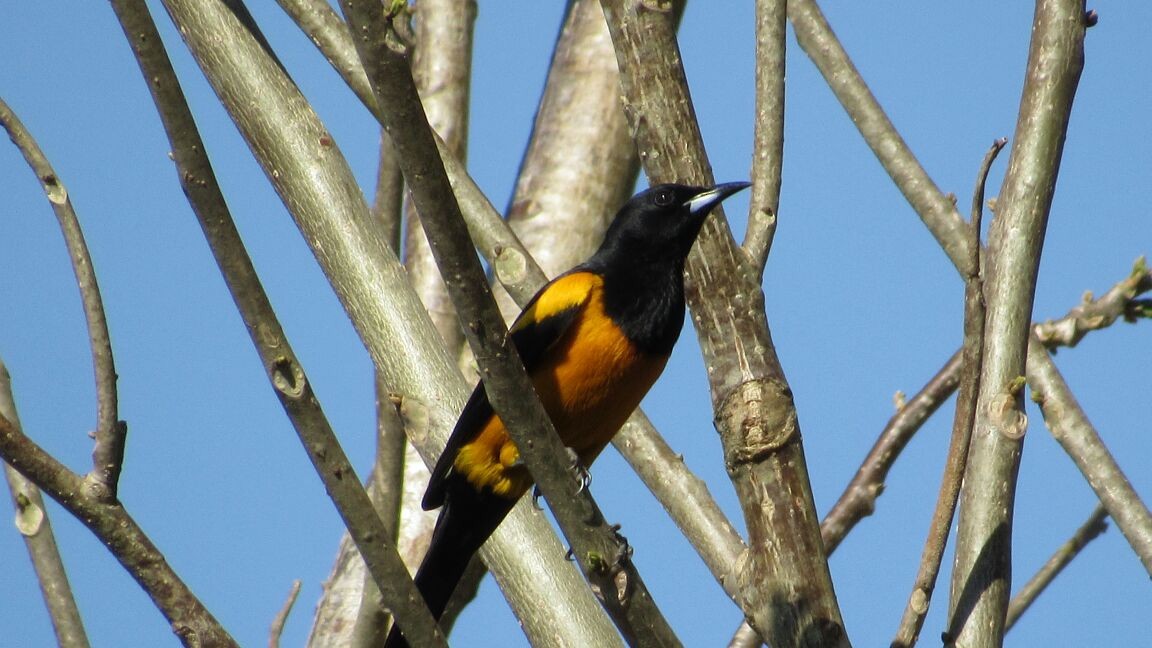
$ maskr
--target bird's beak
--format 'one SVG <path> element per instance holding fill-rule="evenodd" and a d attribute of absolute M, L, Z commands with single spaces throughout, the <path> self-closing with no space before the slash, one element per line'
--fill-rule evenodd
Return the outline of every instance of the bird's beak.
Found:
<path fill-rule="evenodd" d="M 728 197 L 750 186 L 750 182 L 731 182 L 717 185 L 698 194 L 692 198 L 686 203 L 690 213 L 694 215 L 704 215 Z"/>

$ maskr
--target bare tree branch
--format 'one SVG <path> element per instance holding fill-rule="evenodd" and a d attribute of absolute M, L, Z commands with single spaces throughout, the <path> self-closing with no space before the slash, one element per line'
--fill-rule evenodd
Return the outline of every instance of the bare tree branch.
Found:
<path fill-rule="evenodd" d="M 118 417 L 117 378 L 103 303 L 89 251 L 66 188 L 32 136 L 5 102 L 0 98 L 0 122 L 39 179 L 60 225 L 79 287 L 89 338 L 95 376 L 97 400 L 97 421 L 94 433 L 93 468 L 86 479 L 91 496 L 115 501 L 124 457 L 126 426 Z"/>
<path fill-rule="evenodd" d="M 745 254 L 737 247 L 720 210 L 715 210 L 704 226 L 688 266 L 687 298 L 709 370 L 712 398 L 728 470 L 739 495 L 748 527 L 750 556 L 742 572 L 742 607 L 754 626 L 769 643 L 779 647 L 795 645 L 848 645 L 820 538 L 793 400 L 771 341 L 757 272 L 749 268 Z M 653 182 L 677 181 L 706 185 L 713 181 L 691 104 L 668 7 L 623 0 L 602 0 L 621 70 L 625 109 L 647 174 Z"/>
<path fill-rule="evenodd" d="M 881 123 L 878 119 L 869 122 L 867 111 L 878 107 L 839 44 L 823 19 L 817 11 L 790 12 L 803 48 L 806 37 L 811 37 L 812 48 L 805 48 L 827 78 L 836 77 L 857 90 L 866 100 L 863 107 L 842 97 L 842 102 L 856 124 Z M 951 243 L 943 246 L 958 269 L 963 270 L 964 257 L 956 252 L 963 242 L 945 223 L 925 217 L 926 209 L 947 199 L 933 186 L 920 184 L 919 187 L 927 191 L 926 201 L 909 199 L 939 240 Z M 860 129 L 879 156 L 882 151 L 879 142 L 899 142 L 898 136 L 890 124 L 884 120 L 883 128 L 868 130 Z M 1045 371 L 1054 371 L 1050 358 L 1030 349 L 1030 362 Z M 1081 14 L 1076 18 L 1069 18 L 1087 26 L 1095 23 L 1094 14 Z M 815 10 L 815 5 L 808 0 L 793 0 L 793 6 Z M 902 185 L 906 197 L 917 184 Z M 908 154 L 902 157 L 910 163 L 914 163 L 914 159 Z M 903 182 L 903 177 L 893 174 L 898 184 Z M 907 152 L 902 143 L 897 149 L 902 152 Z M 1129 301 L 1126 306 L 1133 308 L 1134 301 Z"/>
<path fill-rule="evenodd" d="M 402 501 L 404 493 L 405 453 L 409 447 L 402 422 L 382 376 L 377 374 L 375 383 L 377 443 L 375 461 L 369 477 L 368 494 L 383 522 L 390 541 L 396 544 L 399 554 L 404 558 L 404 549 L 398 543 Z M 368 648 L 382 644 L 385 639 L 389 620 L 384 601 L 372 578 L 361 569 L 354 569 L 345 574 L 338 573 L 328 579 L 330 584 L 335 577 L 359 577 L 363 584 L 358 610 L 346 636 L 331 637 L 328 643 Z M 423 468 L 423 464 L 417 456 L 414 462 Z M 316 618 L 320 618 L 322 612 L 318 608 Z M 441 619 L 441 628 L 446 630 Z"/>
<path fill-rule="evenodd" d="M 973 257 L 967 265 L 969 273 L 965 278 L 964 305 L 964 332 L 962 348 L 962 374 L 954 417 L 953 430 L 940 489 L 911 596 L 905 608 L 892 647 L 911 648 L 917 641 L 929 608 L 954 516 L 962 479 L 966 469 L 969 445 L 975 419 L 976 404 L 979 391 L 984 341 L 985 312 L 981 276 L 981 224 L 986 182 L 992 163 L 1006 143 L 1006 139 L 997 139 L 986 154 L 979 171 L 972 200 L 969 249 Z"/>
<path fill-rule="evenodd" d="M 35 483 L 88 528 L 100 540 L 153 601 L 182 643 L 190 648 L 208 645 L 230 648 L 238 645 L 172 569 L 158 549 L 119 503 L 90 495 L 87 482 L 60 463 L 20 431 L 5 416 L 0 416 L 0 458 Z"/>
<path fill-rule="evenodd" d="M 1055 578 L 1080 552 L 1086 545 L 1107 529 L 1107 511 L 1102 505 L 1098 505 L 1091 515 L 1075 532 L 1069 540 L 1065 542 L 1041 568 L 1017 593 L 1010 601 L 1005 622 L 1005 632 L 1009 631 L 1037 598 Z"/>
<path fill-rule="evenodd" d="M 1090 331 L 1109 326 L 1119 318 L 1129 319 L 1130 306 L 1135 296 L 1152 290 L 1152 271 L 1148 268 L 1144 257 L 1140 257 L 1135 262 L 1129 277 L 1117 284 L 1098 299 L 1093 299 L 1091 293 L 1086 293 L 1082 304 L 1073 309 L 1059 321 L 1048 320 L 1034 325 L 1033 331 L 1037 338 L 1047 347 L 1066 346 L 1073 347 Z"/>
<path fill-rule="evenodd" d="M 264 292 L 229 213 L 183 93 L 146 6 L 138 0 L 113 0 L 113 5 L 135 53 L 170 140 L 181 183 L 198 219 L 272 384 L 301 441 L 383 595 L 395 612 L 426 638 L 419 645 L 446 645 L 434 619 L 423 605 L 391 540 L 324 414 Z"/>
<path fill-rule="evenodd" d="M 412 73 L 430 126 L 454 157 L 462 162 L 466 160 L 466 151 L 472 46 L 472 29 L 476 14 L 475 0 L 421 0 L 415 7 L 415 45 L 412 60 Z M 420 224 L 420 216 L 414 204 L 409 200 L 406 211 L 405 254 L 404 262 L 414 288 L 428 311 L 447 349 L 454 351 L 464 345 L 464 335 L 446 287 L 437 267 Z"/>
<path fill-rule="evenodd" d="M 833 552 L 858 522 L 874 512 L 876 501 L 884 489 L 888 473 L 904 448 L 919 429 L 953 393 L 959 385 L 962 362 L 962 349 L 955 352 L 917 394 L 901 406 L 888 422 L 843 493 L 826 515 L 821 526 L 823 540 L 829 554 Z"/>
<path fill-rule="evenodd" d="M 614 444 L 645 484 L 658 498 L 665 509 L 728 595 L 737 602 L 740 596 L 737 567 L 746 548 L 739 534 L 722 512 L 712 497 L 706 484 L 684 466 L 683 456 L 676 453 L 652 426 L 646 415 L 638 409 L 628 421 L 614 440 Z"/>
<path fill-rule="evenodd" d="M 1136 492 L 1078 403 L 1062 376 L 1039 343 L 1029 345 L 1027 373 L 1033 399 L 1039 404 L 1049 430 L 1073 460 L 1143 564 L 1148 573 L 1152 576 L 1152 514 Z"/>
<path fill-rule="evenodd" d="M 798 43 L 816 66 L 890 177 L 963 275 L 969 270 L 964 266 L 971 257 L 965 232 L 965 224 L 952 201 L 945 197 L 919 163 L 857 71 L 814 0 L 788 0 L 788 16 L 792 23 Z"/>
<path fill-rule="evenodd" d="M 1012 515 L 1017 475 L 1027 421 L 1023 408 L 1022 394 L 1036 276 L 1072 103 L 1083 64 L 1084 0 L 1038 0 L 1014 142 L 989 237 L 989 251 L 985 297 L 987 304 L 986 334 L 976 420 L 962 494 L 950 607 L 949 642 L 967 646 L 1000 646 L 1011 578 Z"/>
<path fill-rule="evenodd" d="M 582 579 L 563 560 L 564 551 L 544 520 L 523 503 L 514 508 L 480 553 L 512 605 L 527 635 L 541 642 L 558 640 L 571 645 L 613 642 L 614 632 Z M 419 420 L 419 428 L 414 437 L 408 423 L 410 438 L 417 443 L 425 462 L 434 461 L 465 397 L 463 388 L 449 389 L 461 381 L 443 373 L 447 357 L 439 346 L 422 337 L 416 344 L 414 336 L 423 336 L 428 315 L 408 313 L 388 326 L 370 326 L 360 319 L 356 309 L 348 312 L 378 365 L 386 370 L 388 382 L 402 398 L 401 413 L 407 412 L 406 421 Z M 528 299 L 546 279 L 475 184 L 439 140 L 439 152 L 478 247 L 490 260 L 500 282 L 518 299 Z M 331 29 L 329 34 L 352 58 L 342 57 L 336 68 L 347 82 L 367 86 L 367 79 L 356 57 L 347 30 Z M 366 105 L 382 124 L 385 117 L 368 91 Z M 567 609 L 544 610 L 534 603 L 547 598 Z M 379 333 L 392 331 L 409 335 L 408 339 L 382 340 Z M 383 288 L 371 292 L 396 298 L 403 297 Z M 455 392 L 453 397 L 443 393 L 428 393 L 430 387 Z M 327 273 L 337 287 L 347 278 Z M 352 264 L 340 268 L 344 272 L 364 269 Z M 388 315 L 399 312 L 389 308 Z"/>
<path fill-rule="evenodd" d="M 959 383 L 962 351 L 958 350 L 920 391 L 905 403 L 885 427 L 854 477 L 822 522 L 822 536 L 830 554 L 856 524 L 874 511 L 876 500 L 883 490 L 888 473 L 904 447 L 919 428 L 954 391 Z M 1091 326 L 1082 329 L 1086 332 L 1116 321 L 1118 315 L 1127 312 L 1137 296 L 1152 290 L 1152 272 L 1138 263 L 1132 274 L 1112 288 L 1088 309 Z M 1072 320 L 1085 319 L 1085 304 L 1074 308 L 1062 318 L 1033 325 L 1034 330 L 1067 331 L 1079 326 Z M 1062 335 L 1048 335 L 1053 351 L 1063 342 L 1073 339 Z"/>
<path fill-rule="evenodd" d="M 88 648 L 89 643 L 56 542 L 49 516 L 39 489 L 34 483 L 5 463 L 4 470 L 16 511 L 16 526 L 24 540 L 44 598 L 58 643 L 63 648 Z M 0 358 L 0 417 L 7 419 L 19 434 L 23 434 L 13 397 L 9 372 Z"/>
<path fill-rule="evenodd" d="M 492 298 L 443 168 L 431 131 L 427 124 L 406 59 L 387 45 L 382 17 L 369 6 L 350 0 L 341 2 L 385 119 L 385 127 L 391 135 L 433 253 L 462 321 L 470 345 L 479 364 L 489 398 L 512 437 L 553 512 L 587 578 L 603 593 L 601 602 L 626 637 L 649 645 L 677 645 L 674 634 L 651 600 L 637 571 L 625 555 L 618 565 L 606 565 L 602 557 L 620 555 L 622 546 L 618 534 L 602 517 L 586 489 L 579 489 L 561 442 L 535 394 Z"/>
<path fill-rule="evenodd" d="M 507 214 L 509 225 L 548 276 L 555 276 L 588 257 L 596 249 L 616 209 L 632 194 L 640 164 L 619 101 L 619 78 L 613 46 L 597 0 L 571 1 L 553 54 L 547 80 Z M 516 304 L 500 289 L 496 297 L 507 319 L 519 312 Z"/>
<path fill-rule="evenodd" d="M 378 223 L 384 238 L 388 242 L 396 256 L 400 255 L 400 237 L 402 221 L 403 179 L 390 141 L 382 130 L 375 193 L 371 209 L 371 213 L 374 221 Z"/>
<path fill-rule="evenodd" d="M 776 229 L 780 200 L 783 164 L 785 102 L 787 0 L 756 0 L 756 115 L 753 147 L 752 188 L 746 231 L 742 249 L 756 274 L 757 282 L 761 282 Z M 762 641 L 745 619 L 732 638 L 730 645 L 746 644 L 757 645 Z"/>
<path fill-rule="evenodd" d="M 758 270 L 758 280 L 762 279 L 764 270 L 774 237 L 778 215 L 783 168 L 787 6 L 786 0 L 758 0 L 756 4 L 756 96 L 757 100 L 752 169 L 752 191 L 747 229 L 742 247 L 752 266 Z"/>
<path fill-rule="evenodd" d="M 289 594 L 284 604 L 275 617 L 271 625 L 268 644 L 269 648 L 279 648 L 284 626 L 300 592 L 302 581 L 296 578 L 291 586 Z"/>
<path fill-rule="evenodd" d="M 431 127 L 446 151 L 454 160 L 465 161 L 468 128 L 473 28 L 477 10 L 474 0 L 423 0 L 414 6 L 415 36 L 411 63 L 413 76 Z M 447 350 L 453 355 L 466 345 L 456 312 L 426 239 L 415 204 L 409 195 L 405 205 L 405 267 L 414 288 L 427 310 Z M 403 548 L 414 565 L 418 565 L 430 539 L 436 513 L 424 511 L 421 502 L 429 476 L 422 462 L 413 460 L 407 472 L 403 487 L 401 520 L 415 522 L 413 529 L 405 529 L 402 539 L 417 545 Z M 457 587 L 452 603 L 439 620 L 442 629 L 449 630 L 462 607 L 458 600 L 471 601 L 485 570 L 473 572 L 473 578 Z M 393 159 L 397 155 L 386 130 L 382 127 L 382 136 L 389 141 Z M 468 373 L 466 362 L 460 361 L 461 369 Z M 397 158 L 397 174 L 402 166 Z"/>

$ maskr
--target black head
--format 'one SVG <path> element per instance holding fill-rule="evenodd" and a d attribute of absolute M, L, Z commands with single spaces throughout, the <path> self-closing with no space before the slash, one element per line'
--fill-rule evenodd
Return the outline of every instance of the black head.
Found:
<path fill-rule="evenodd" d="M 688 255 L 706 217 L 714 207 L 733 194 L 749 186 L 748 182 L 733 182 L 706 188 L 672 184 L 656 185 L 632 197 L 620 210 L 606 232 L 605 240 L 595 257 L 625 257 L 633 260 L 654 261 L 683 261 Z"/>

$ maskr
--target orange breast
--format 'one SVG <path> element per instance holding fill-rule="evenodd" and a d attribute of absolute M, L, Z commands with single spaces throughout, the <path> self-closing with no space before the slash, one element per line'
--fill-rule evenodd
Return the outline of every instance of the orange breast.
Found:
<path fill-rule="evenodd" d="M 607 445 L 642 399 L 664 368 L 667 358 L 650 356 L 637 352 L 621 331 L 604 313 L 600 284 L 595 283 L 580 314 L 531 375 L 536 391 L 565 445 L 575 451 L 583 465 L 588 466 Z M 453 465 L 477 488 L 487 487 L 497 494 L 513 497 L 521 496 L 532 483 L 530 475 L 518 462 L 519 453 L 499 419 L 494 416 L 475 439 L 461 448 Z"/>

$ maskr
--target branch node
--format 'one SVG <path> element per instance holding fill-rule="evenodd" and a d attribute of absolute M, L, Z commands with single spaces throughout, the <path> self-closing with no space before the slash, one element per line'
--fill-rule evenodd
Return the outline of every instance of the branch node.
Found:
<path fill-rule="evenodd" d="M 1002 394 L 993 398 L 989 405 L 990 420 L 995 422 L 996 429 L 1005 438 L 1016 441 L 1020 440 L 1025 436 L 1028 423 L 1028 416 L 1017 407 L 1016 391 Z"/>
<path fill-rule="evenodd" d="M 300 398 L 305 392 L 307 388 L 307 381 L 302 368 L 290 358 L 285 356 L 278 356 L 273 363 L 269 374 L 276 390 L 288 398 L 294 400 Z"/>
<path fill-rule="evenodd" d="M 754 463 L 784 446 L 798 435 L 798 424 L 790 390 L 786 384 L 778 380 L 765 378 L 746 381 L 732 390 L 717 409 L 716 428 L 739 436 L 723 444 L 725 451 L 725 462 L 729 472 L 742 464 Z"/>
<path fill-rule="evenodd" d="M 916 588 L 912 593 L 909 605 L 916 613 L 922 615 L 927 613 L 930 600 L 930 594 L 923 588 Z"/>
<path fill-rule="evenodd" d="M 525 256 L 520 251 L 510 247 L 498 246 L 493 250 L 493 267 L 496 277 L 500 283 L 505 285 L 519 283 L 523 281 L 528 271 L 528 262 Z"/>
<path fill-rule="evenodd" d="M 57 205 L 64 205 L 68 200 L 68 193 L 66 188 L 56 175 L 52 173 L 47 173 L 40 177 L 42 186 L 49 201 Z"/>
<path fill-rule="evenodd" d="M 17 511 L 14 522 L 17 529 L 21 534 L 27 537 L 35 536 L 41 529 L 45 516 L 43 509 L 21 492 L 16 494 L 15 501 Z"/>

